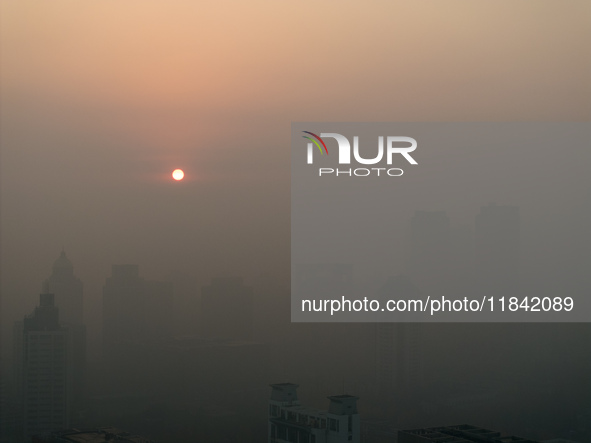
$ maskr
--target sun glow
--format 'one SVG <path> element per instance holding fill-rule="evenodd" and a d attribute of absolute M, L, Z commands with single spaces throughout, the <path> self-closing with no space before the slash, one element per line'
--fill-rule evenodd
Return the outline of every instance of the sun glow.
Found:
<path fill-rule="evenodd" d="M 179 181 L 183 179 L 184 177 L 184 172 L 180 169 L 176 169 L 172 172 L 172 176 L 174 180 Z"/>

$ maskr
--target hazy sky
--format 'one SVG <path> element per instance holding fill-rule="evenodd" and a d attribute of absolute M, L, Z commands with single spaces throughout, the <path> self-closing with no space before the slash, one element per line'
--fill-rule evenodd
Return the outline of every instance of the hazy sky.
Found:
<path fill-rule="evenodd" d="M 96 301 L 112 263 L 138 263 L 142 274 L 160 279 L 170 271 L 251 274 L 287 263 L 289 251 L 289 138 L 291 121 L 386 121 L 589 120 L 591 113 L 590 73 L 591 5 L 588 1 L 313 1 L 105 1 L 97 2 L 4 0 L 1 4 L 1 240 L 3 315 L 11 319 L 32 310 L 42 283 L 63 245 L 85 285 L 85 296 Z M 184 183 L 173 183 L 168 175 L 177 166 L 188 174 Z"/>

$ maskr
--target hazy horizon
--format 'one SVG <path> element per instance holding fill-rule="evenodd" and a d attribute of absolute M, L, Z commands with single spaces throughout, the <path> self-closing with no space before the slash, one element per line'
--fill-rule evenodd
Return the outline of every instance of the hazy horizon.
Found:
<path fill-rule="evenodd" d="M 183 331 L 191 321 L 188 306 L 201 295 L 200 288 L 219 276 L 241 276 L 246 286 L 266 288 L 256 293 L 262 337 L 270 337 L 268 321 L 283 325 L 283 302 L 288 303 L 290 260 L 290 123 L 301 121 L 336 122 L 589 122 L 591 118 L 591 3 L 582 0 L 509 2 L 456 0 L 447 2 L 377 0 L 372 2 L 206 1 L 47 2 L 4 0 L 0 6 L 1 101 L 0 118 L 0 306 L 2 359 L 10 352 L 12 324 L 37 307 L 41 286 L 63 248 L 74 267 L 74 274 L 84 282 L 84 312 L 91 340 L 100 340 L 103 286 L 113 264 L 137 264 L 142 278 L 175 282 L 175 317 Z M 405 205 L 397 215 L 407 226 L 415 210 L 446 210 L 453 226 L 471 227 L 480 208 L 490 203 L 520 205 L 527 234 L 525 245 L 530 274 L 544 275 L 557 264 L 588 256 L 588 234 L 589 202 L 583 152 L 557 165 L 523 162 L 493 184 L 488 175 L 463 175 L 449 187 L 420 181 L 417 201 Z M 579 350 L 589 341 L 588 324 L 543 331 L 562 331 L 566 340 L 576 336 Z M 527 186 L 518 179 L 520 168 L 526 168 L 537 185 L 517 198 L 511 193 L 514 185 Z M 502 155 L 484 152 L 477 145 L 465 162 L 497 161 Z M 177 167 L 187 174 L 182 182 L 174 182 L 169 175 Z M 462 330 L 448 327 L 449 337 L 464 337 Z M 400 252 L 394 272 L 403 271 L 404 255 Z M 547 158 L 562 159 L 558 150 Z M 588 367 L 591 354 L 581 356 Z"/>

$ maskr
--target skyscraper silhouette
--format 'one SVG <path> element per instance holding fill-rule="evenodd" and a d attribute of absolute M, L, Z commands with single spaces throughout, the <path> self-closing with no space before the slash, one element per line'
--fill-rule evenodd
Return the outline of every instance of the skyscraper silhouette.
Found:
<path fill-rule="evenodd" d="M 42 293 L 53 293 L 55 297 L 55 305 L 60 309 L 60 321 L 69 324 L 83 324 L 83 283 L 74 275 L 72 262 L 68 258 L 63 250 L 60 255 L 53 264 L 51 276 L 44 281 L 42 287 Z"/>
<path fill-rule="evenodd" d="M 60 325 L 67 328 L 69 336 L 68 375 L 71 391 L 71 405 L 72 414 L 84 409 L 86 394 L 86 359 L 87 355 L 86 334 L 86 327 L 83 321 L 83 282 L 74 275 L 72 262 L 67 258 L 66 253 L 62 250 L 59 257 L 53 263 L 51 276 L 42 283 L 42 294 L 54 294 L 54 302 L 59 311 L 59 319 Z"/>
<path fill-rule="evenodd" d="M 376 323 L 376 362 L 378 389 L 384 401 L 409 397 L 420 387 L 423 372 L 422 361 L 421 328 L 419 323 L 388 322 L 390 323 Z M 380 296 L 383 300 L 392 299 L 420 299 L 420 291 L 407 276 L 398 276 L 389 279 L 380 292 Z"/>
<path fill-rule="evenodd" d="M 34 312 L 15 325 L 15 340 L 16 374 L 18 397 L 23 418 L 23 433 L 26 440 L 35 434 L 68 427 L 70 422 L 72 392 L 71 375 L 72 366 L 68 360 L 71 349 L 71 336 L 67 328 L 60 325 L 58 308 L 54 305 L 54 294 L 40 294 L 40 306 L 35 308 Z"/>

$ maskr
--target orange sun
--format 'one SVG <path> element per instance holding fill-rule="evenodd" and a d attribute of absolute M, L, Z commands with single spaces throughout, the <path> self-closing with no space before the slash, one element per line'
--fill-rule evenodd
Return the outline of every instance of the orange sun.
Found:
<path fill-rule="evenodd" d="M 172 176 L 174 180 L 179 181 L 183 179 L 184 177 L 184 172 L 180 169 L 176 169 L 172 172 Z"/>

